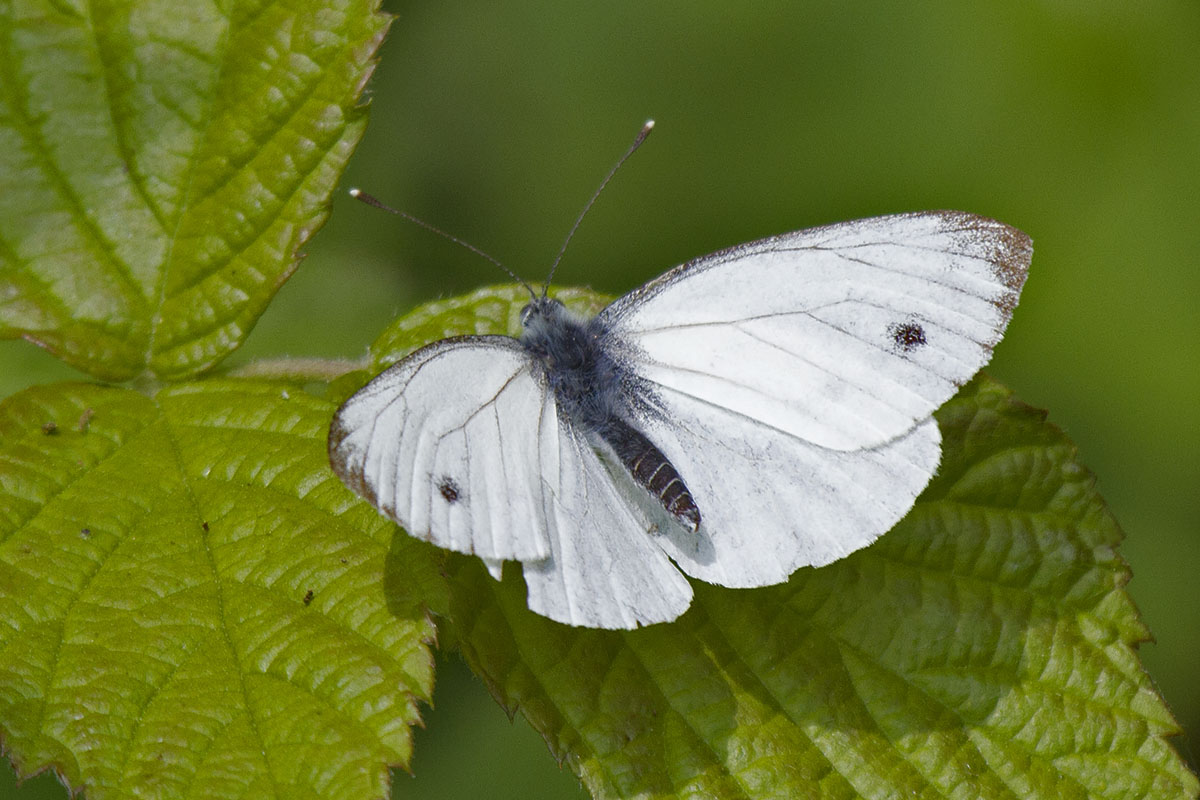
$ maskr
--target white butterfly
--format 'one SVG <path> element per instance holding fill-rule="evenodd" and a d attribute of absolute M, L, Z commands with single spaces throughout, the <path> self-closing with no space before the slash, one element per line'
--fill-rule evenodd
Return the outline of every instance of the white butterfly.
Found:
<path fill-rule="evenodd" d="M 682 573 L 729 588 L 779 584 L 799 567 L 825 565 L 869 544 L 905 515 L 938 468 L 941 436 L 931 414 L 987 362 L 1018 301 L 1032 254 L 1030 238 L 1010 226 L 971 214 L 941 211 L 886 216 L 815 228 L 731 248 L 681 265 L 584 320 L 542 293 L 522 310 L 522 337 L 466 336 L 436 341 L 398 362 L 349 399 L 333 419 L 329 440 L 331 465 L 344 482 L 415 537 L 484 559 L 497 579 L 503 560 L 522 561 L 529 609 L 562 623 L 621 629 L 673 620 L 689 607 L 693 591 Z"/>

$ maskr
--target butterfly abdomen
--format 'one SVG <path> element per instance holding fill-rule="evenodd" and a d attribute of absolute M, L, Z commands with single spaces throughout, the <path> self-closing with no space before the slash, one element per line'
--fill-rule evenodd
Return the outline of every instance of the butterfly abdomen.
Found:
<path fill-rule="evenodd" d="M 690 492 L 675 468 L 661 451 L 646 437 L 623 421 L 615 420 L 606 425 L 602 435 L 637 483 L 648 491 L 660 502 L 664 509 L 691 531 L 699 530 L 700 513 Z"/>

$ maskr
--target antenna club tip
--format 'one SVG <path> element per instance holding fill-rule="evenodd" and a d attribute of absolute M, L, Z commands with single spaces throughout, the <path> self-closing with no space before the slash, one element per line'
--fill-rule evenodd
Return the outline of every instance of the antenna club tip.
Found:
<path fill-rule="evenodd" d="M 360 189 L 356 187 L 348 189 L 348 194 L 354 198 L 358 198 L 361 193 Z"/>
<path fill-rule="evenodd" d="M 643 126 L 643 131 L 648 132 L 654 128 L 655 124 L 655 119 L 647 119 Z"/>

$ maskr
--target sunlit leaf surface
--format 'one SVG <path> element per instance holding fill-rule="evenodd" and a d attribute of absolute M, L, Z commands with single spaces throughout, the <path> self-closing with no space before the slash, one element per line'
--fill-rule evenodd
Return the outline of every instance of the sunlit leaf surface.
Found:
<path fill-rule="evenodd" d="M 325 219 L 329 194 L 366 123 L 357 99 L 387 24 L 371 0 L 332 3 L 250 0 L 220 4 L 155 1 L 133 3 L 17 2 L 0 5 L 0 223 L 0 335 L 25 337 L 42 345 L 72 365 L 107 381 L 143 375 L 186 377 L 213 365 L 240 344 L 271 297 L 296 266 L 300 246 Z"/>
<path fill-rule="evenodd" d="M 0 730 L 22 773 L 53 769 L 90 797 L 383 797 L 388 764 L 408 764 L 418 702 L 433 691 L 430 604 L 438 605 L 438 553 L 402 535 L 344 489 L 327 467 L 324 441 L 332 404 L 283 385 L 252 381 L 209 381 L 175 386 L 151 398 L 129 390 L 65 384 L 28 390 L 0 404 Z"/>

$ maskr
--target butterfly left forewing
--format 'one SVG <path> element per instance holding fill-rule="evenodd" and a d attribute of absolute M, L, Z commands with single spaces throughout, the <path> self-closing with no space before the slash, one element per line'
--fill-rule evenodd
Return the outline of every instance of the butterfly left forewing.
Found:
<path fill-rule="evenodd" d="M 538 461 L 539 427 L 545 423 L 540 414 L 547 393 L 530 358 L 517 341 L 507 336 L 449 338 L 420 349 L 375 378 L 340 407 L 330 427 L 329 450 L 331 466 L 347 485 L 412 534 L 446 548 L 495 560 L 544 558 L 551 551 L 542 510 L 542 478 Z"/>
<path fill-rule="evenodd" d="M 628 628 L 675 619 L 691 604 L 691 585 L 646 534 L 650 524 L 642 510 L 621 494 L 589 438 L 561 415 L 557 400 L 524 348 L 515 339 L 491 336 L 441 340 L 416 352 L 375 378 L 342 406 L 332 422 L 329 443 L 331 465 L 344 482 L 415 536 L 453 550 L 480 555 L 497 579 L 504 560 L 522 561 L 531 610 L 567 624 L 606 628 Z"/>

